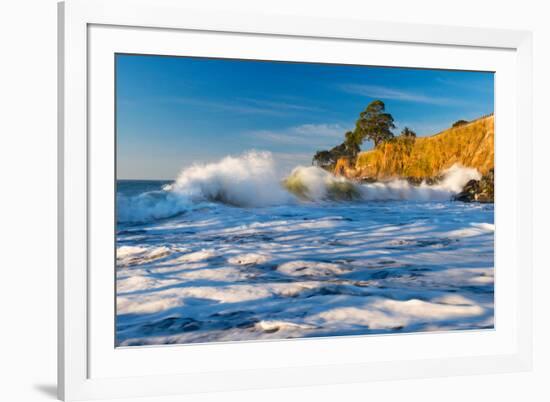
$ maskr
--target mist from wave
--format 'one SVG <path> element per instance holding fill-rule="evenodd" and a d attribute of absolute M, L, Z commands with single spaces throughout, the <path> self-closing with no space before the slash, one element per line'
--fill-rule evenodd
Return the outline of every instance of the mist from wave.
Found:
<path fill-rule="evenodd" d="M 297 166 L 288 176 L 283 177 L 279 174 L 272 154 L 268 152 L 251 151 L 238 156 L 228 156 L 215 163 L 196 164 L 182 170 L 174 182 L 163 186 L 161 190 L 146 191 L 137 195 L 128 195 L 121 192 L 117 192 L 117 219 L 118 223 L 145 222 L 174 216 L 207 203 L 221 203 L 238 207 L 264 207 L 280 205 L 344 201 L 443 201 L 450 200 L 453 194 L 458 193 L 469 180 L 482 178 L 480 173 L 475 169 L 454 165 L 442 173 L 442 178 L 438 183 L 430 185 L 424 182 L 419 185 L 412 185 L 406 180 L 398 179 L 390 181 L 364 184 L 336 176 L 316 166 Z"/>

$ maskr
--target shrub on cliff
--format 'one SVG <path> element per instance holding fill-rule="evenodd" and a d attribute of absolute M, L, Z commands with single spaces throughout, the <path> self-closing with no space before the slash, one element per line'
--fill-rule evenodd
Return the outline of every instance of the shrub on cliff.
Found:
<path fill-rule="evenodd" d="M 400 135 L 403 137 L 412 138 L 416 138 L 416 134 L 414 131 L 407 127 L 406 128 L 405 126 Z"/>
<path fill-rule="evenodd" d="M 468 124 L 468 121 L 464 120 L 459 120 L 452 124 L 452 126 L 453 128 L 458 127 L 463 125 Z"/>
<path fill-rule="evenodd" d="M 360 146 L 357 142 L 355 132 L 349 131 L 345 134 L 345 139 L 343 143 L 334 147 L 329 150 L 325 150 L 317 151 L 312 160 L 312 164 L 329 170 L 333 169 L 335 165 L 340 158 L 347 158 L 354 161 L 360 150 Z"/>
<path fill-rule="evenodd" d="M 320 167 L 325 169 L 332 170 L 339 158 L 355 158 L 359 151 L 359 147 L 352 147 L 345 142 L 328 150 L 317 151 L 312 160 L 312 164 Z"/>

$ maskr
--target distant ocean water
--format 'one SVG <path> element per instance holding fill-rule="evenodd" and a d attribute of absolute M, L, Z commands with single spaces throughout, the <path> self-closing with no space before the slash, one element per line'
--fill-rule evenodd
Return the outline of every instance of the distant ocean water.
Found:
<path fill-rule="evenodd" d="M 226 158 L 218 163 L 188 168 L 174 181 L 117 181 L 117 345 L 136 345 L 232 341 L 246 340 L 492 328 L 494 311 L 494 209 L 492 204 L 468 204 L 449 201 L 478 172 L 460 167 L 452 168 L 439 185 L 414 187 L 403 181 L 360 185 L 313 167 L 298 167 L 284 181 L 277 173 L 269 154 L 250 153 L 238 158 Z"/>
<path fill-rule="evenodd" d="M 146 194 L 150 192 L 159 191 L 165 186 L 173 182 L 172 180 L 117 180 L 117 194 L 122 195 L 129 197 L 139 196 L 141 194 Z"/>

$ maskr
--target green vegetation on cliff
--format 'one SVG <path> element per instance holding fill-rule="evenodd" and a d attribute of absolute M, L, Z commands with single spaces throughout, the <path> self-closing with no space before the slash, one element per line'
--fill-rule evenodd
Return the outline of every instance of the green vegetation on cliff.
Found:
<path fill-rule="evenodd" d="M 327 170 L 332 170 L 339 159 L 346 158 L 349 160 L 355 160 L 357 155 L 364 140 L 374 141 L 375 147 L 384 142 L 392 140 L 394 137 L 392 130 L 395 128 L 393 116 L 385 111 L 385 104 L 380 100 L 375 100 L 368 105 L 365 110 L 360 113 L 353 131 L 349 131 L 345 133 L 343 142 L 329 150 L 318 151 L 313 157 L 312 163 Z M 413 131 L 406 128 L 408 131 L 404 135 L 415 135 Z"/>

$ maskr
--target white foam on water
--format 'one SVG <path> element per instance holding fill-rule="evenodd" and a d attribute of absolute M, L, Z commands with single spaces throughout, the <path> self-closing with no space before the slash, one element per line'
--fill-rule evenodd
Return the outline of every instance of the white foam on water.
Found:
<path fill-rule="evenodd" d="M 134 314 L 149 314 L 156 313 L 168 310 L 172 308 L 182 306 L 184 302 L 184 298 L 179 297 L 176 295 L 163 295 L 158 292 L 156 294 L 138 297 L 125 296 L 117 295 L 117 315 Z"/>
<path fill-rule="evenodd" d="M 230 257 L 227 261 L 231 264 L 242 265 L 249 265 L 262 264 L 269 260 L 269 256 L 264 254 L 252 253 L 244 253 L 246 254 L 241 254 Z"/>
<path fill-rule="evenodd" d="M 444 321 L 455 319 L 482 316 L 485 312 L 482 307 L 474 304 L 458 305 L 447 303 L 453 299 L 448 299 L 446 303 L 435 303 L 414 299 L 403 301 L 377 298 L 373 299 L 359 307 L 341 307 L 326 311 L 313 318 L 314 322 L 317 318 L 322 321 L 324 325 L 334 325 L 338 326 L 347 325 L 356 325 L 365 326 L 371 329 L 391 329 L 403 327 L 428 320 L 432 322 Z"/>
<path fill-rule="evenodd" d="M 247 280 L 254 276 L 253 274 L 231 267 L 224 267 L 220 268 L 208 268 L 188 270 L 169 275 L 184 281 L 195 281 L 199 280 L 208 281 L 225 282 L 229 283 L 234 282 Z"/>
<path fill-rule="evenodd" d="M 446 234 L 450 237 L 469 237 L 481 235 L 481 234 L 494 233 L 495 229 L 494 224 L 484 223 L 473 223 L 468 227 L 462 228 L 450 231 Z"/>
<path fill-rule="evenodd" d="M 315 282 L 304 282 L 279 283 L 247 284 L 233 284 L 217 286 L 178 286 L 168 289 L 156 291 L 154 297 L 149 294 L 138 294 L 119 296 L 121 304 L 119 308 L 119 313 L 124 314 L 143 312 L 159 312 L 175 306 L 183 305 L 186 298 L 195 298 L 209 300 L 221 303 L 234 303 L 247 302 L 277 296 L 291 297 L 305 290 L 314 288 L 319 285 Z"/>
<path fill-rule="evenodd" d="M 278 320 L 266 321 L 268 320 L 263 320 L 255 324 L 255 328 L 261 331 L 270 332 L 279 331 L 284 330 L 282 331 L 291 330 L 303 330 L 314 329 L 316 326 L 311 325 Z"/>
<path fill-rule="evenodd" d="M 471 226 L 484 230 L 488 232 L 494 232 L 495 230 L 495 225 L 490 223 L 471 223 Z"/>
<path fill-rule="evenodd" d="M 172 279 L 161 279 L 153 278 L 149 276 L 141 275 L 133 275 L 128 277 L 119 279 L 117 281 L 117 292 L 122 293 L 128 292 L 132 292 L 149 289 L 147 290 L 155 289 L 161 287 L 173 285 L 179 283 L 179 280 L 174 278 Z"/>
<path fill-rule="evenodd" d="M 201 250 L 189 253 L 183 255 L 170 260 L 166 261 L 167 264 L 187 263 L 191 263 L 204 261 L 214 257 L 218 256 L 218 253 L 214 250 L 208 249 Z"/>
<path fill-rule="evenodd" d="M 137 265 L 146 263 L 163 258 L 171 254 L 171 250 L 165 246 L 157 247 L 147 247 L 125 246 L 117 247 L 117 267 L 124 267 L 132 265 Z"/>
<path fill-rule="evenodd" d="M 281 264 L 277 268 L 278 271 L 286 275 L 295 276 L 325 276 L 342 274 L 349 271 L 349 269 L 345 269 L 338 265 L 339 264 L 311 261 L 292 261 Z"/>

